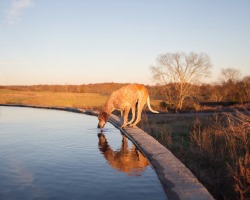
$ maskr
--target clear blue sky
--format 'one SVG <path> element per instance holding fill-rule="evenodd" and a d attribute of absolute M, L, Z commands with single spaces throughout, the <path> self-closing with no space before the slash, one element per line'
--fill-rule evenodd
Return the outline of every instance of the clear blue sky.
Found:
<path fill-rule="evenodd" d="M 181 0 L 174 1 L 166 0 L 58 0 L 0 0 L 0 85 L 27 84 L 80 84 L 106 82 L 134 82 L 146 84 L 153 84 L 150 68 L 155 62 L 159 54 L 179 52 L 186 52 L 207 53 L 210 57 L 213 65 L 211 81 L 216 81 L 221 69 L 229 67 L 239 69 L 243 76 L 250 74 L 250 0 L 244 0 Z"/>

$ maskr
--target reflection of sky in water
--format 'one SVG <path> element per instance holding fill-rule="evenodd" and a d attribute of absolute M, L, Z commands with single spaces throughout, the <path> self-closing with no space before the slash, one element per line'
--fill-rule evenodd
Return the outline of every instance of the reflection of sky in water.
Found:
<path fill-rule="evenodd" d="M 101 135 L 99 129 L 95 128 L 97 125 L 97 118 L 95 117 L 61 111 L 24 108 L 0 107 L 0 158 L 1 162 L 0 169 L 0 199 L 32 199 L 36 198 L 51 199 L 128 199 L 164 199 L 165 195 L 156 175 L 147 161 L 141 154 L 136 152 L 133 144 L 121 135 L 119 131 L 110 124 L 106 126 Z"/>

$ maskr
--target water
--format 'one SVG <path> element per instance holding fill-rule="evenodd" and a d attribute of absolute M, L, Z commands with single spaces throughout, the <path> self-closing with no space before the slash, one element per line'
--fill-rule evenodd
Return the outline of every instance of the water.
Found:
<path fill-rule="evenodd" d="M 0 199 L 66 199 L 120 199 L 166 199 L 165 194 L 157 177 L 154 171 L 148 162 L 140 152 L 136 151 L 134 145 L 123 136 L 118 130 L 108 123 L 101 134 L 97 127 L 97 119 L 96 117 L 62 111 L 29 108 L 5 107 L 0 107 Z"/>

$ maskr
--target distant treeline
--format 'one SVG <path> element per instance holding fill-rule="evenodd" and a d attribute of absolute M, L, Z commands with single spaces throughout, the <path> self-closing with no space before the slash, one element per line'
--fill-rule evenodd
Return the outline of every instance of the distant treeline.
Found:
<path fill-rule="evenodd" d="M 189 104 L 191 102 L 194 104 L 199 104 L 202 106 L 229 106 L 237 104 L 241 104 L 250 103 L 250 78 L 246 81 L 232 82 L 231 81 L 219 84 L 208 84 L 192 85 L 192 89 L 185 99 L 184 103 L 185 102 Z M 178 96 L 179 92 L 176 87 L 177 83 L 172 83 L 167 85 L 151 86 L 149 88 L 151 96 L 157 99 L 162 99 L 167 102 L 171 104 L 175 104 L 175 102 Z"/>
<path fill-rule="evenodd" d="M 93 84 L 73 85 L 35 85 L 27 86 L 23 85 L 21 86 L 0 86 L 0 89 L 7 89 L 19 91 L 35 91 L 39 92 L 43 91 L 65 93 L 98 93 L 103 95 L 107 95 L 111 94 L 112 91 L 118 89 L 127 84 L 119 83 L 95 83 L 97 84 Z"/>
<path fill-rule="evenodd" d="M 192 92 L 187 96 L 185 100 L 187 104 L 200 104 L 201 106 L 222 105 L 226 105 L 241 104 L 245 103 L 250 102 L 250 79 L 242 81 L 236 82 L 229 81 L 222 84 L 208 84 L 192 85 Z M 0 86 L 0 89 L 6 89 L 20 91 L 44 91 L 64 93 L 98 93 L 102 95 L 109 95 L 115 90 L 127 84 L 128 83 L 115 83 L 97 83 L 93 84 L 73 85 L 43 85 L 21 86 Z M 164 101 L 168 104 L 172 104 L 174 105 L 179 92 L 176 88 L 177 83 L 171 83 L 167 85 L 157 85 L 151 86 L 147 85 L 151 98 Z M 221 103 L 217 103 L 215 102 L 223 102 Z M 210 102 L 212 103 L 205 103 Z M 224 103 L 229 102 L 231 103 Z"/>

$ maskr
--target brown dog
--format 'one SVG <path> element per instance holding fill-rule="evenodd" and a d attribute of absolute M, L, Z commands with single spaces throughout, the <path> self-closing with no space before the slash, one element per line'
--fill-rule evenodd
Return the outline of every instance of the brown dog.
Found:
<path fill-rule="evenodd" d="M 123 86 L 123 87 L 113 92 L 112 93 L 105 104 L 102 110 L 99 114 L 98 119 L 99 119 L 98 128 L 103 128 L 108 120 L 111 114 L 114 110 L 117 110 L 124 111 L 123 122 L 122 127 L 124 127 L 128 124 L 132 125 L 131 126 L 131 127 L 135 127 L 137 123 L 141 120 L 141 113 L 144 106 L 146 102 L 148 107 L 151 112 L 156 113 L 160 113 L 156 111 L 155 111 L 151 108 L 150 103 L 148 91 L 145 86 L 138 84 L 131 84 L 129 85 Z M 129 123 L 127 121 L 128 116 L 130 108 L 132 108 L 132 118 Z M 135 115 L 135 106 L 138 101 L 137 110 L 137 118 L 135 122 L 131 124 L 134 121 Z"/>

